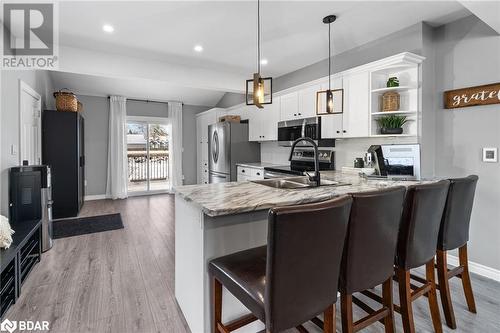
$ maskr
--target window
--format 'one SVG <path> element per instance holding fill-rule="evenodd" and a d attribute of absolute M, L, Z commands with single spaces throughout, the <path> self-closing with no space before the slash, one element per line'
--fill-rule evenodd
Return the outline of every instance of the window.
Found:
<path fill-rule="evenodd" d="M 128 172 L 128 192 L 131 194 L 139 194 L 170 191 L 171 187 L 171 166 L 172 162 L 170 158 L 171 126 L 167 118 L 141 117 L 128 117 L 127 124 L 127 150 Z"/>

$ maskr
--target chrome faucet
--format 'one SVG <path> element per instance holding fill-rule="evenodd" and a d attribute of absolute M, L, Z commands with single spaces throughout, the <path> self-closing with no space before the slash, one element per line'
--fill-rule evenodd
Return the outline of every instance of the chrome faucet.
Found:
<path fill-rule="evenodd" d="M 295 140 L 292 145 L 291 148 L 289 159 L 289 161 L 292 161 L 293 154 L 296 146 L 299 142 L 304 141 L 309 143 L 313 146 L 314 150 L 315 170 L 314 175 L 312 175 L 308 172 L 305 173 L 308 177 L 309 181 L 314 182 L 315 182 L 315 186 L 320 186 L 320 182 L 319 161 L 318 147 L 317 144 L 310 138 L 306 137 L 302 137 Z"/>

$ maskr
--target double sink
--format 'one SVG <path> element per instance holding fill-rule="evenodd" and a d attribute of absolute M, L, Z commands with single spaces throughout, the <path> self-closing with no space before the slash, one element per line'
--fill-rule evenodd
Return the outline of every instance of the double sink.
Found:
<path fill-rule="evenodd" d="M 254 183 L 264 185 L 270 187 L 284 189 L 295 189 L 312 188 L 316 187 L 315 182 L 311 182 L 308 177 L 291 177 L 289 178 L 270 179 L 251 181 Z M 348 183 L 340 182 L 336 181 L 321 179 L 320 186 L 340 186 L 351 185 Z"/>

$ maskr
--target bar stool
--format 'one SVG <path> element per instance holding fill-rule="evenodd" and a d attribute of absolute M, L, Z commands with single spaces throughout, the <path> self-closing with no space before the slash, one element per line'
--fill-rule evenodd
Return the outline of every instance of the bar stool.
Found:
<path fill-rule="evenodd" d="M 467 243 L 469 239 L 469 230 L 470 220 L 473 204 L 475 191 L 478 179 L 477 175 L 472 175 L 464 178 L 450 179 L 450 185 L 446 205 L 441 224 L 438 241 L 437 250 L 437 267 L 439 287 L 442 305 L 447 325 L 454 330 L 457 327 L 450 294 L 449 279 L 457 276 L 461 279 L 468 308 L 470 312 L 476 313 L 476 308 L 469 273 L 467 251 Z M 447 262 L 447 251 L 453 250 L 459 248 L 459 266 L 448 271 Z"/>
<path fill-rule="evenodd" d="M 342 327 L 342 333 L 351 333 L 356 332 L 378 321 L 384 324 L 385 332 L 395 332 L 392 290 L 392 279 L 394 272 L 394 260 L 402 211 L 406 188 L 400 186 L 378 191 L 353 194 L 353 200 L 341 268 L 340 282 Z M 363 292 L 382 284 L 382 308 L 378 310 L 373 309 L 352 295 L 357 292 Z M 369 314 L 369 315 L 353 323 L 353 302 Z"/>
<path fill-rule="evenodd" d="M 399 234 L 395 264 L 396 275 L 399 285 L 400 307 L 395 306 L 395 310 L 401 313 L 405 333 L 414 333 L 415 329 L 412 306 L 412 302 L 425 294 L 428 298 L 433 325 L 435 332 L 442 333 L 442 327 L 437 300 L 434 269 L 434 259 L 441 221 L 447 197 L 449 184 L 449 180 L 443 180 L 435 183 L 409 186 L 407 190 Z M 426 266 L 426 277 L 423 285 L 419 287 L 412 284 L 410 280 L 410 270 L 424 265 Z"/>
<path fill-rule="evenodd" d="M 276 332 L 295 327 L 300 331 L 304 331 L 303 323 L 323 312 L 325 317 L 324 332 L 335 333 L 335 305 L 337 298 L 338 282 L 342 254 L 352 200 L 351 196 L 344 196 L 336 199 L 314 204 L 276 208 L 272 209 L 269 214 L 268 237 L 268 245 L 232 254 L 212 260 L 209 264 L 209 270 L 213 283 L 213 318 L 214 332 L 230 332 L 258 319 L 265 323 L 267 332 Z M 222 324 L 222 285 L 226 288 L 253 313 L 227 324 Z"/>

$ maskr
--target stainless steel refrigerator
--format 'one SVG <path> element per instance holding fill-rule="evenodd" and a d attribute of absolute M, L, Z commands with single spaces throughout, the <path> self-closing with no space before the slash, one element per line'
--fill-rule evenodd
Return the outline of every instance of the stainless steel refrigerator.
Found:
<path fill-rule="evenodd" d="M 260 162 L 260 144 L 256 142 L 249 142 L 249 130 L 248 123 L 220 122 L 209 126 L 208 129 L 209 138 L 208 142 L 209 162 L 209 183 L 221 183 L 225 182 L 236 181 L 237 175 L 236 164 L 241 163 Z"/>

